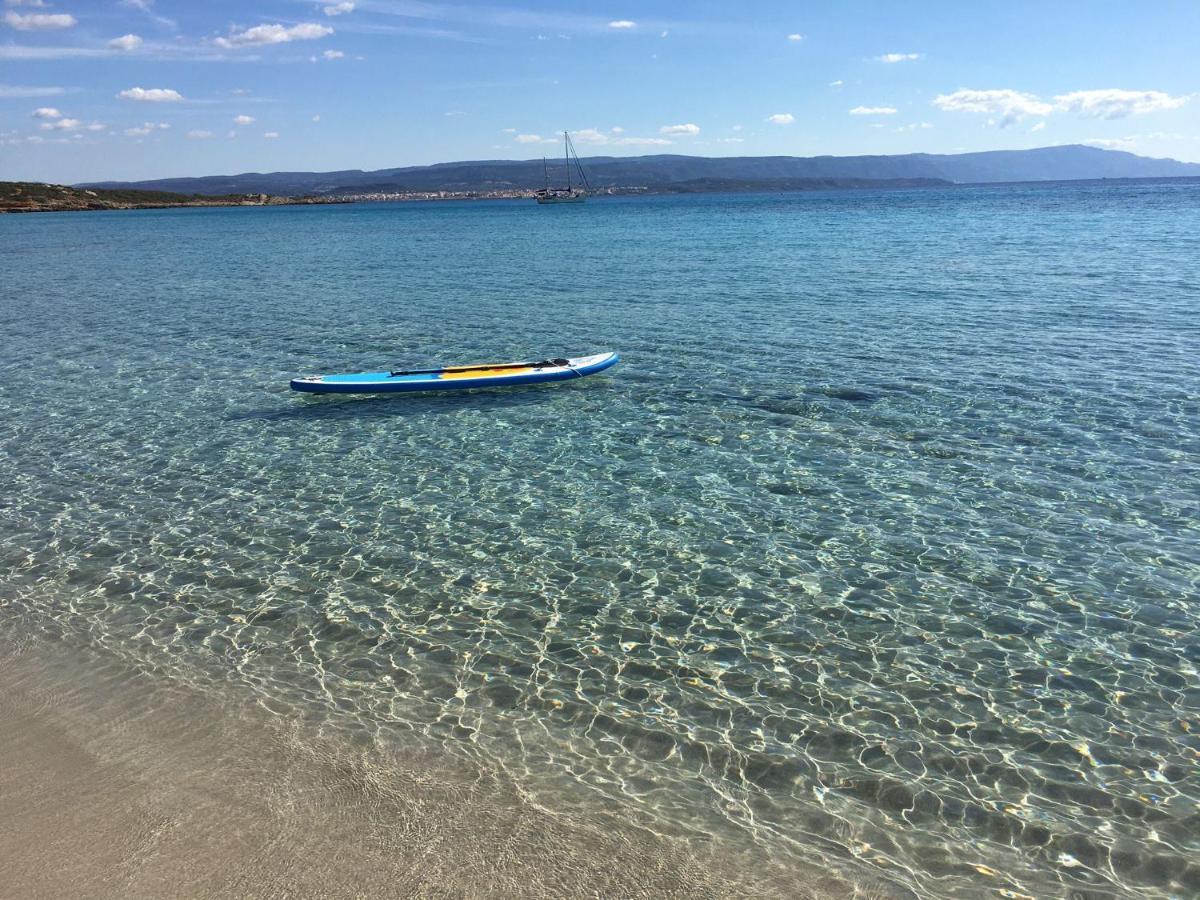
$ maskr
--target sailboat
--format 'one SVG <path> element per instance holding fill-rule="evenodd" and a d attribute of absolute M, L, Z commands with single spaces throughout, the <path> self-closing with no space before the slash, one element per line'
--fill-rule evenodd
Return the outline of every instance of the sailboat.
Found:
<path fill-rule="evenodd" d="M 567 203 L 579 203 L 585 201 L 590 188 L 568 132 L 564 131 L 564 157 L 566 176 L 566 187 L 551 187 L 546 159 L 543 160 L 544 165 L 545 187 L 534 192 L 538 204 Z M 572 162 L 576 170 L 581 186 L 577 187 L 571 185 L 571 176 Z"/>

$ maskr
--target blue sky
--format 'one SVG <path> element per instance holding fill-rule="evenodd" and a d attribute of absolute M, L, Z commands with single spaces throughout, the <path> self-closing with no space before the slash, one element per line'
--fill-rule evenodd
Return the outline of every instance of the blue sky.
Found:
<path fill-rule="evenodd" d="M 937 153 L 1086 143 L 1200 162 L 1200 3 L 1192 2 L 863 2 L 521 2 L 512 5 L 421 0 L 0 0 L 0 180 L 84 181 L 280 170 L 368 169 L 466 159 L 531 158 L 554 152 L 553 133 L 570 128 L 582 155 L 633 155 L 663 152 L 712 156 Z"/>

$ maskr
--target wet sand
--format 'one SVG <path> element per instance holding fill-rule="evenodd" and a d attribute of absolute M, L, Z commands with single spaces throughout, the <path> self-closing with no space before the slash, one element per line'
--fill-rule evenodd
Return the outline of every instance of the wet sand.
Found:
<path fill-rule="evenodd" d="M 120 662 L 47 641 L 17 643 L 0 637 L 0 895 L 15 897 L 581 897 L 870 896 L 876 893 L 822 873 L 802 876 L 747 855 L 723 856 L 710 847 L 664 838 L 610 815 L 584 822 L 532 804 L 504 777 L 404 747 L 388 752 L 274 716 L 242 698 L 213 697 L 154 676 L 130 672 Z"/>

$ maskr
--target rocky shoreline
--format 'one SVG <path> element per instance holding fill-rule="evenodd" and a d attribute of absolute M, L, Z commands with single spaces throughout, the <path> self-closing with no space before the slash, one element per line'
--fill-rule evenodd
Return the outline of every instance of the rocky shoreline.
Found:
<path fill-rule="evenodd" d="M 15 182 L 0 182 L 0 213 L 143 209 L 188 207 L 264 206 L 320 204 L 350 202 L 339 198 L 273 196 L 266 194 L 241 194 L 218 196 L 192 195 L 158 191 L 90 189 L 39 183 Z"/>

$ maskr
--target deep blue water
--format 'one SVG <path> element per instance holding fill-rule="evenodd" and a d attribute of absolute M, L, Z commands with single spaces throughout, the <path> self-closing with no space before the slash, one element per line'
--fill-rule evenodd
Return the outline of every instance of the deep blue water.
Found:
<path fill-rule="evenodd" d="M 929 896 L 1196 896 L 1200 891 L 1200 185 L 1064 185 L 604 200 L 557 208 L 511 201 L 0 216 L 0 626 L 51 630 L 184 680 L 222 679 L 257 691 L 274 710 L 429 742 L 509 773 L 548 808 L 582 795 L 669 835 L 755 847 L 765 858 L 857 870 Z M 521 390 L 394 398 L 305 398 L 286 389 L 292 374 L 574 355 L 611 349 L 625 357 L 616 370 L 575 383 Z"/>

